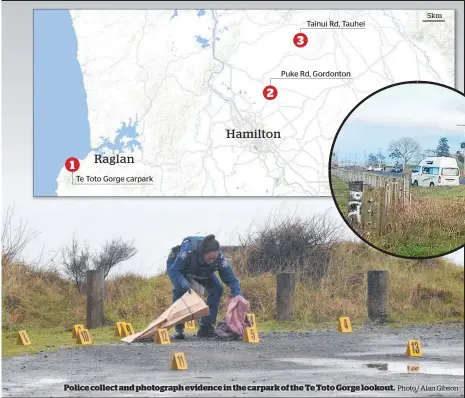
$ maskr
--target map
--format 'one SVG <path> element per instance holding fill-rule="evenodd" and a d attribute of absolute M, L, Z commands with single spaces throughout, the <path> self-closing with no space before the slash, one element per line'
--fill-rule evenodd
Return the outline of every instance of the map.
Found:
<path fill-rule="evenodd" d="M 414 80 L 429 80 L 454 87 L 454 10 L 192 10 L 34 10 L 34 196 L 330 196 L 328 162 L 333 139 L 341 123 L 354 106 L 373 92 L 393 83 Z"/>

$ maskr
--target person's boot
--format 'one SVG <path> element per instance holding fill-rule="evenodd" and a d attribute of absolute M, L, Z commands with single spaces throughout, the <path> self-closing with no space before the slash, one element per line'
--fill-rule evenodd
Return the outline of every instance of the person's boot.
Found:
<path fill-rule="evenodd" d="M 173 336 L 173 339 L 178 340 L 186 339 L 185 338 L 184 328 L 183 325 L 176 325 L 175 328 L 175 332 Z"/>
<path fill-rule="evenodd" d="M 196 335 L 198 336 L 196 337 L 213 337 L 215 336 L 214 331 L 215 330 L 212 324 L 200 324 L 199 328 Z"/>

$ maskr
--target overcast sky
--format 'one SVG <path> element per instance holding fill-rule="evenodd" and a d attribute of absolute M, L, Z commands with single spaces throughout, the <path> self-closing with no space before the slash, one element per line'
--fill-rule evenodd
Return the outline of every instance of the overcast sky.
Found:
<path fill-rule="evenodd" d="M 6 193 L 4 205 L 16 197 L 15 210 L 16 223 L 21 217 L 28 222 L 31 230 L 41 232 L 31 243 L 26 252 L 29 258 L 37 256 L 45 246 L 49 255 L 54 253 L 60 246 L 68 244 L 74 232 L 81 243 L 87 242 L 92 249 L 97 249 L 108 239 L 121 236 L 125 241 L 134 239 L 139 252 L 136 257 L 119 267 L 118 271 L 132 271 L 146 275 L 152 275 L 164 267 L 167 255 L 171 247 L 179 243 L 186 236 L 190 235 L 214 233 L 222 244 L 239 244 L 239 235 L 244 235 L 252 224 L 260 225 L 272 214 L 284 216 L 295 214 L 303 216 L 326 212 L 339 224 L 341 220 L 331 198 L 286 199 L 262 198 L 253 199 L 241 198 L 213 198 L 195 199 L 191 198 L 109 199 L 74 199 L 66 198 L 34 199 Z M 357 239 L 353 233 L 344 225 L 345 234 L 348 239 Z"/>
<path fill-rule="evenodd" d="M 405 137 L 411 137 L 419 143 L 422 151 L 429 149 L 436 149 L 440 138 L 446 137 L 453 155 L 460 149 L 460 143 L 465 141 L 465 126 L 456 126 L 465 124 L 465 97 L 452 90 L 431 84 L 404 84 L 384 90 L 371 97 L 359 106 L 346 121 L 338 135 L 334 149 L 338 155 L 338 159 L 350 157 L 352 161 L 356 158 L 358 164 L 364 164 L 365 157 L 371 152 L 377 154 L 381 147 L 381 153 L 387 157 L 389 153 L 387 149 L 391 141 Z"/>

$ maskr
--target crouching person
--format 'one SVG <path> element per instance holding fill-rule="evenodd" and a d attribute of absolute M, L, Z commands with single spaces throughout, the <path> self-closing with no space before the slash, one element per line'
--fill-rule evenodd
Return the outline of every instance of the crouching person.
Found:
<path fill-rule="evenodd" d="M 186 237 L 181 244 L 173 248 L 167 260 L 167 272 L 173 287 L 173 303 L 187 292 L 191 293 L 192 289 L 189 281 L 194 280 L 204 287 L 208 294 L 207 299 L 207 304 L 209 308 L 209 314 L 200 319 L 197 337 L 213 337 L 221 298 L 223 293 L 223 287 L 215 272 L 217 272 L 222 282 L 230 288 L 232 297 L 236 297 L 241 295 L 240 283 L 220 248 L 219 242 L 215 239 L 215 235 L 209 235 L 205 237 Z M 177 324 L 175 330 L 174 339 L 185 339 L 184 324 Z"/>

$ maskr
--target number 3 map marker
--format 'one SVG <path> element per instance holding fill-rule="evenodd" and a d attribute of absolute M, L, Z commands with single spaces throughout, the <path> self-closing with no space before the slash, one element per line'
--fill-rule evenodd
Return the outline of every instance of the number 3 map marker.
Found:
<path fill-rule="evenodd" d="M 69 157 L 65 162 L 65 167 L 67 170 L 68 171 L 73 173 L 78 171 L 80 166 L 80 163 L 78 159 L 73 157 Z"/>
<path fill-rule="evenodd" d="M 275 86 L 270 85 L 268 86 L 266 86 L 263 90 L 263 96 L 268 100 L 273 100 L 277 97 L 278 93 L 278 91 Z"/>
<path fill-rule="evenodd" d="M 305 47 L 308 43 L 308 37 L 303 33 L 299 33 L 294 36 L 293 41 L 296 47 L 301 48 Z"/>

